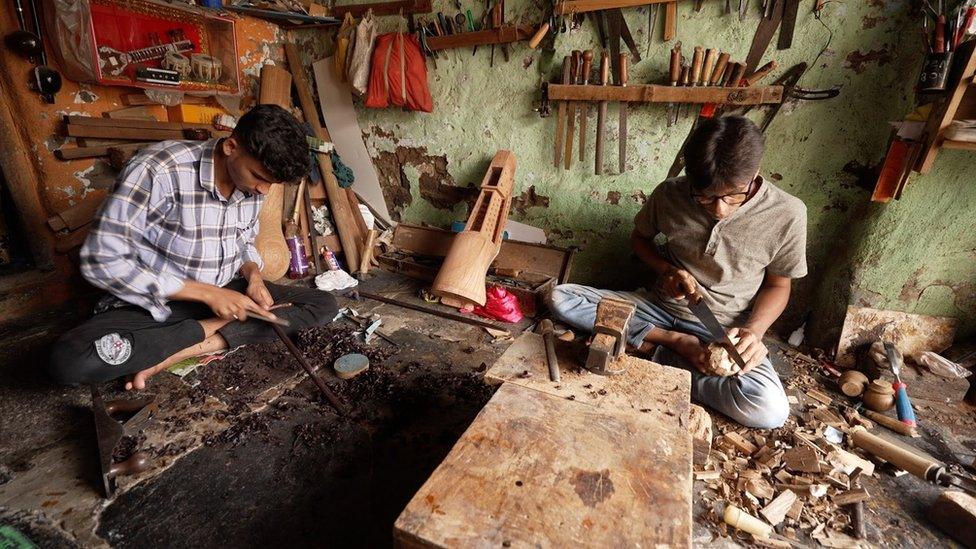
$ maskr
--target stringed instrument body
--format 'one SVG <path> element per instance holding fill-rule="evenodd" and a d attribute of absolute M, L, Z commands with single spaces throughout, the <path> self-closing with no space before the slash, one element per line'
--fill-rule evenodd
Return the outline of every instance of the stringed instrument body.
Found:
<path fill-rule="evenodd" d="M 170 51 L 181 53 L 194 50 L 194 43 L 189 40 L 181 40 L 175 42 L 156 45 L 128 52 L 122 52 L 108 46 L 98 46 L 99 66 L 102 73 L 113 76 L 119 76 L 132 64 L 142 63 L 152 60 L 161 59 Z"/>
<path fill-rule="evenodd" d="M 274 184 L 265 197 L 259 216 L 259 231 L 255 239 L 255 245 L 264 263 L 262 274 L 263 278 L 273 281 L 282 278 L 287 272 L 290 260 L 290 253 L 283 231 L 283 221 L 284 184 Z M 259 97 L 259 104 L 276 104 L 287 109 L 291 107 L 291 88 L 292 78 L 289 72 L 279 67 L 267 64 L 262 67 Z"/>
<path fill-rule="evenodd" d="M 463 231 L 455 235 L 450 248 L 432 286 L 433 293 L 442 298 L 442 302 L 452 306 L 465 305 L 484 305 L 486 300 L 485 277 L 490 266 L 499 252 L 512 199 L 516 163 L 514 153 L 500 149 L 495 155 L 483 180 L 481 191 Z"/>

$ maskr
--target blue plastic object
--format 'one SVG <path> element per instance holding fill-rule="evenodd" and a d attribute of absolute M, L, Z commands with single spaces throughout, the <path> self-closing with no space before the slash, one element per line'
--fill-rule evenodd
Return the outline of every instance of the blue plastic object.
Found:
<path fill-rule="evenodd" d="M 896 408 L 898 417 L 901 422 L 911 426 L 916 426 L 916 418 L 911 403 L 907 394 L 907 385 L 902 382 L 896 382 L 892 384 L 896 392 Z"/>

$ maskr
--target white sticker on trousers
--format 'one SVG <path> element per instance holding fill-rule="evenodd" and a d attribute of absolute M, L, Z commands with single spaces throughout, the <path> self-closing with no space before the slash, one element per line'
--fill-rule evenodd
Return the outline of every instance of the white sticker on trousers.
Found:
<path fill-rule="evenodd" d="M 96 351 L 100 359 L 111 365 L 118 365 L 123 363 L 129 359 L 132 353 L 132 345 L 130 341 L 122 337 L 117 333 L 111 333 L 100 338 L 94 343 Z"/>

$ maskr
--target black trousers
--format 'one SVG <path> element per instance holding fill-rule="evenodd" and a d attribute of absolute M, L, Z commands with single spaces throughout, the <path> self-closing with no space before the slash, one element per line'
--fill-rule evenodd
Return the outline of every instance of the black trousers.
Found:
<path fill-rule="evenodd" d="M 59 383 L 72 385 L 103 382 L 135 373 L 158 364 L 175 353 L 204 340 L 204 330 L 198 320 L 216 317 L 207 305 L 195 302 L 170 301 L 171 315 L 165 322 L 157 322 L 144 308 L 133 306 L 115 308 L 95 315 L 88 321 L 64 334 L 51 352 L 49 367 L 52 377 Z M 290 302 L 291 306 L 274 309 L 275 315 L 291 322 L 286 331 L 293 337 L 298 330 L 328 324 L 335 316 L 338 309 L 335 297 L 325 292 L 312 288 L 265 283 L 276 305 Z M 250 318 L 246 321 L 232 321 L 218 331 L 231 349 L 246 344 L 274 340 L 277 336 L 269 324 Z M 246 280 L 236 279 L 224 287 L 242 293 L 246 291 Z"/>

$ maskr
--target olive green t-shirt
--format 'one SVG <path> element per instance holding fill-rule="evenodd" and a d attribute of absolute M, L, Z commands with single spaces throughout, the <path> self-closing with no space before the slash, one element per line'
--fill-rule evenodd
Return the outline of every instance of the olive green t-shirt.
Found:
<path fill-rule="evenodd" d="M 737 325 L 747 320 L 751 305 L 767 273 L 790 278 L 801 278 L 807 274 L 806 255 L 806 207 L 802 201 L 761 178 L 759 190 L 728 218 L 716 222 L 691 196 L 691 184 L 682 176 L 667 180 L 657 186 L 635 218 L 635 228 L 639 234 L 655 241 L 665 257 L 677 267 L 687 270 L 699 283 L 704 300 L 724 326 Z M 658 283 L 655 290 L 660 306 L 678 318 L 697 321 L 684 300 L 678 301 L 666 295 Z"/>

